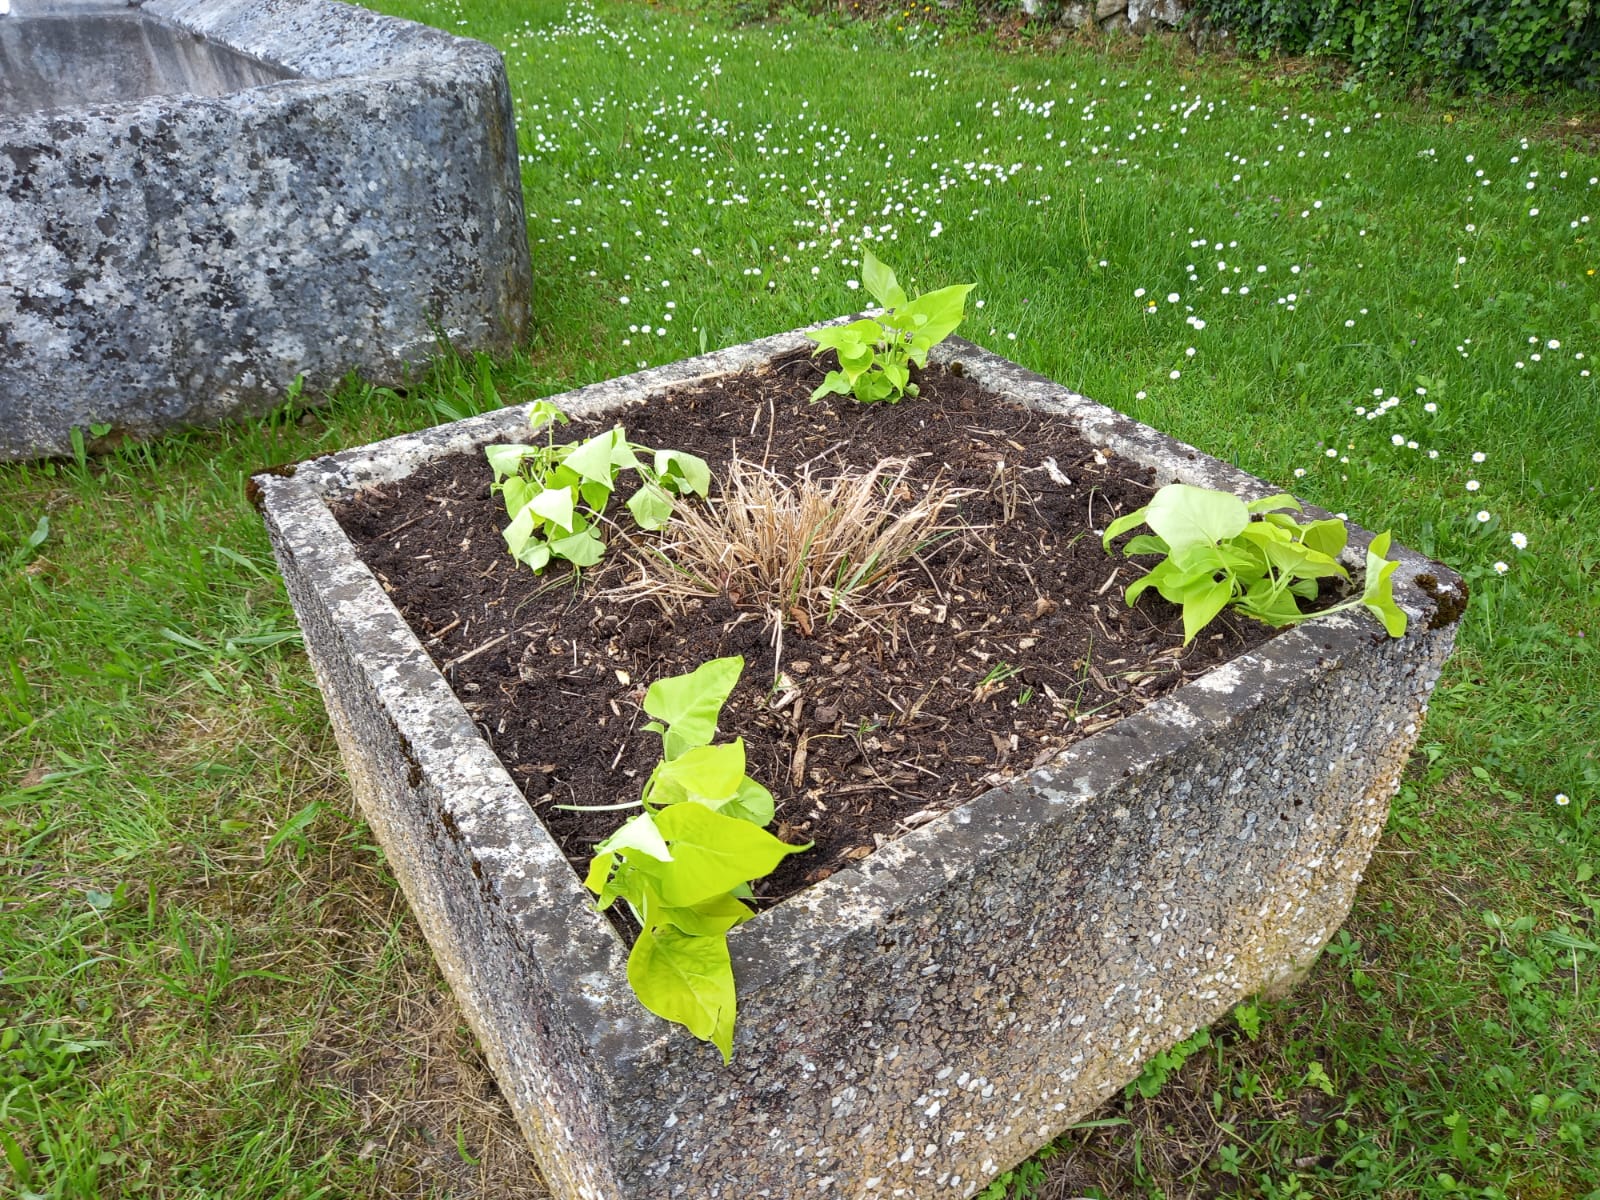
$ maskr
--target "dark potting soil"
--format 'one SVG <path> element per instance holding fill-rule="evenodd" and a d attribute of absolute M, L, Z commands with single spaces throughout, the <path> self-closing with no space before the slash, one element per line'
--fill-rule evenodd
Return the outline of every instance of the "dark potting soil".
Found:
<path fill-rule="evenodd" d="M 1096 531 L 1150 499 L 1153 472 L 1085 442 L 1065 419 L 1004 403 L 961 374 L 935 368 L 920 374 L 921 396 L 895 405 L 860 405 L 847 396 L 807 402 L 825 367 L 802 351 L 752 372 L 673 392 L 620 413 L 630 442 L 697 453 L 721 479 L 734 449 L 792 480 L 807 463 L 814 477 L 869 469 L 884 457 L 909 459 L 912 490 L 935 480 L 971 491 L 955 511 L 972 529 L 938 542 L 902 571 L 895 606 L 872 627 L 849 619 L 786 622 L 778 661 L 772 628 L 744 598 L 712 597 L 670 614 L 649 600 L 618 601 L 605 593 L 637 572 L 617 546 L 578 582 L 563 563 L 537 577 L 510 557 L 500 534 L 508 519 L 481 452 L 438 459 L 401 482 L 363 492 L 338 508 L 337 517 L 581 876 L 594 846 L 631 813 L 563 811 L 557 804 L 603 805 L 635 800 L 661 749 L 640 708 L 646 686 L 719 656 L 743 654 L 746 670 L 722 714 L 718 739 L 745 738 L 748 773 L 771 789 L 778 804 L 773 831 L 785 841 L 816 843 L 754 886 L 764 904 L 783 898 L 1170 691 L 1272 636 L 1269 628 L 1226 613 L 1184 649 L 1180 611 L 1149 591 L 1129 610 L 1120 593 L 1142 570 L 1103 551 Z M 600 432 L 609 422 L 576 422 L 557 433 L 562 442 Z M 630 472 L 620 481 L 616 509 L 635 481 Z"/>

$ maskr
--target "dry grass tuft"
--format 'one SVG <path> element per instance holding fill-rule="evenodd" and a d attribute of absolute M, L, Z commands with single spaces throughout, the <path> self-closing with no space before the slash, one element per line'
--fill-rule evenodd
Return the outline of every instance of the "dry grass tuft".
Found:
<path fill-rule="evenodd" d="M 735 457 L 726 473 L 720 495 L 701 505 L 679 505 L 659 544 L 641 545 L 632 557 L 639 576 L 612 591 L 618 598 L 650 598 L 670 612 L 693 600 L 725 595 L 734 605 L 761 609 L 778 637 L 787 622 L 809 635 L 813 627 L 846 616 L 870 624 L 896 608 L 902 570 L 926 544 L 969 527 L 947 515 L 965 492 L 934 481 L 919 492 L 905 460 L 884 458 L 869 470 L 820 479 L 806 472 L 792 482 L 761 466 Z"/>

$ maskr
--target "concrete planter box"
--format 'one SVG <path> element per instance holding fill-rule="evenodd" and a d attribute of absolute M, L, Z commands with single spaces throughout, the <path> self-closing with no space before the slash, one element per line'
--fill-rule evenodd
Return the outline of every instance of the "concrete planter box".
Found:
<path fill-rule="evenodd" d="M 408 474 L 432 456 L 521 436 L 525 411 L 512 408 L 263 475 L 254 482 L 356 792 L 559 1200 L 967 1196 L 1089 1112 L 1139 1071 L 1143 1061 L 1259 990 L 1283 988 L 1307 968 L 1347 914 L 1452 638 L 1464 593 L 1455 575 L 1401 548 L 1395 595 L 1411 617 L 1411 633 L 1393 642 L 1367 617 L 1337 616 L 1292 630 L 759 916 L 730 937 L 741 1005 L 734 1062 L 642 1010 L 624 982 L 626 950 L 329 512 L 328 501 Z M 1073 417 L 1091 438 L 1176 479 L 1262 496 L 1269 486 L 967 343 L 940 350 L 998 392 Z M 798 331 L 560 396 L 569 411 L 596 415 L 675 384 L 738 370 L 805 344 Z M 1352 528 L 1354 554 L 1369 536 Z"/>
<path fill-rule="evenodd" d="M 0 22 L 0 460 L 70 453 L 72 429 L 137 437 L 271 410 L 299 374 L 314 393 L 355 370 L 376 381 L 397 382 L 405 366 L 433 356 L 441 330 L 459 346 L 508 351 L 526 338 L 532 284 L 511 102 L 501 55 L 488 46 L 331 0 L 16 0 Z"/>

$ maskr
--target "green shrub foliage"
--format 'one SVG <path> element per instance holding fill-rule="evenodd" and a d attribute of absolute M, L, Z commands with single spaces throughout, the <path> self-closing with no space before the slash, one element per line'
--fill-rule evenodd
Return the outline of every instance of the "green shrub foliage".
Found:
<path fill-rule="evenodd" d="M 1244 51 L 1331 55 L 1350 61 L 1363 76 L 1466 90 L 1548 90 L 1566 87 L 1600 91 L 1600 8 L 1595 0 L 1195 0 L 1194 15 L 1233 33 Z"/>

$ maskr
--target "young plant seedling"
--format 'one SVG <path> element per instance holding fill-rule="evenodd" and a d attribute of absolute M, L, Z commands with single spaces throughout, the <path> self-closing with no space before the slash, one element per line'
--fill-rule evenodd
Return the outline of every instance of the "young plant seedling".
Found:
<path fill-rule="evenodd" d="M 1229 493 L 1179 483 L 1160 488 L 1149 504 L 1110 523 L 1102 538 L 1108 553 L 1113 539 L 1143 523 L 1154 532 L 1131 538 L 1124 548 L 1125 555 L 1162 554 L 1164 558 L 1125 590 L 1125 598 L 1130 607 L 1149 586 L 1183 609 L 1185 646 L 1227 606 L 1275 627 L 1360 606 L 1374 614 L 1393 638 L 1404 635 L 1407 615 L 1394 602 L 1392 576 L 1399 563 L 1385 560 L 1391 539 L 1388 530 L 1373 539 L 1367 551 L 1363 595 L 1315 613 L 1301 612 L 1298 600 L 1316 598 L 1320 577 L 1349 578 L 1337 559 L 1347 543 L 1345 522 L 1334 517 L 1301 524 L 1285 510 L 1303 511 L 1296 499 L 1283 493 L 1247 503 Z"/>
<path fill-rule="evenodd" d="M 879 305 L 888 310 L 879 320 L 868 316 L 842 326 L 810 331 L 805 336 L 818 343 L 815 354 L 831 348 L 837 352 L 842 369 L 830 372 L 810 397 L 814 401 L 828 394 L 853 394 L 859 402 L 896 401 L 919 392 L 917 386 L 909 382 L 909 362 L 925 369 L 929 351 L 951 334 L 964 318 L 964 299 L 975 285 L 955 285 L 908 299 L 892 271 L 864 247 L 862 262 L 863 283 Z"/>
<path fill-rule="evenodd" d="M 494 489 L 502 494 L 511 523 L 503 532 L 510 554 L 538 574 L 554 559 L 563 559 L 579 569 L 599 563 L 606 547 L 597 527 L 624 470 L 634 470 L 642 482 L 625 503 L 635 523 L 644 530 L 659 529 L 672 515 L 675 497 L 691 494 L 704 497 L 709 490 L 710 470 L 699 457 L 677 450 L 654 450 L 629 442 L 621 425 L 583 441 L 556 445 L 548 432 L 546 445 L 504 444 L 487 446 L 485 452 L 495 476 Z M 556 406 L 542 400 L 531 407 L 530 426 L 535 431 L 567 423 L 568 417 Z"/>
<path fill-rule="evenodd" d="M 642 929 L 628 959 L 628 981 L 645 1008 L 715 1045 L 730 1062 L 737 998 L 725 934 L 754 915 L 748 882 L 770 873 L 785 857 L 811 847 L 784 843 L 762 828 L 774 818 L 772 793 L 745 773 L 744 741 L 713 745 L 718 717 L 744 666 L 738 656 L 708 661 L 689 674 L 657 680 L 647 691 L 643 708 L 654 719 L 643 728 L 662 735 L 663 754 L 641 791 L 639 812 L 598 845 L 585 881 L 603 911 L 619 898 L 627 904 Z"/>

